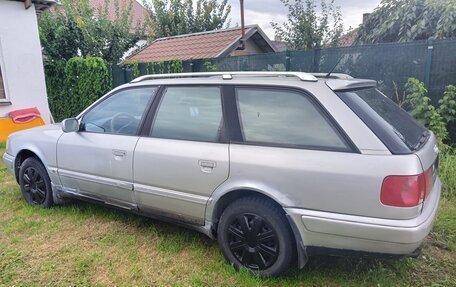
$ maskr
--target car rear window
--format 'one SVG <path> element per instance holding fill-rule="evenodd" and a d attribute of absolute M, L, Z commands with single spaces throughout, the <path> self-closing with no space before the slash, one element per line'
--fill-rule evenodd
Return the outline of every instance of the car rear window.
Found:
<path fill-rule="evenodd" d="M 347 143 L 338 131 L 324 114 L 312 101 L 307 95 L 295 92 L 284 90 L 268 88 L 238 88 L 236 91 L 241 129 L 244 141 L 255 144 L 259 144 L 306 148 L 311 149 L 326 150 L 347 152 L 351 150 Z"/>
<path fill-rule="evenodd" d="M 348 91 L 338 92 L 338 96 L 358 115 L 385 144 L 392 152 L 400 154 L 413 152 L 419 149 L 429 136 L 429 132 L 404 110 L 377 89 L 372 88 L 361 89 Z"/>

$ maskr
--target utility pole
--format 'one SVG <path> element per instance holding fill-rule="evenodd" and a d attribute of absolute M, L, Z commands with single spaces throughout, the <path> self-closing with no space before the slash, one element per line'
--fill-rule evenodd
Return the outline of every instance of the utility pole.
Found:
<path fill-rule="evenodd" d="M 244 0 L 240 0 L 240 4 L 241 20 L 241 27 L 242 35 L 240 41 L 240 47 L 238 47 L 238 50 L 244 50 L 245 48 L 245 29 L 244 12 Z"/>

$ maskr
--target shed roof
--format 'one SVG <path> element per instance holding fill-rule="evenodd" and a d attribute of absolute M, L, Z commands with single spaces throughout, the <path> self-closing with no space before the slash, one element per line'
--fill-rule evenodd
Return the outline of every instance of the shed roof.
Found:
<path fill-rule="evenodd" d="M 240 46 L 241 32 L 241 27 L 188 34 L 176 36 L 157 39 L 140 51 L 128 58 L 132 60 L 137 60 L 141 62 L 153 62 L 157 61 L 178 59 L 183 60 L 214 58 L 228 55 Z M 245 28 L 246 39 L 251 39 L 265 52 L 275 52 L 276 49 L 258 25 L 250 25 Z"/>

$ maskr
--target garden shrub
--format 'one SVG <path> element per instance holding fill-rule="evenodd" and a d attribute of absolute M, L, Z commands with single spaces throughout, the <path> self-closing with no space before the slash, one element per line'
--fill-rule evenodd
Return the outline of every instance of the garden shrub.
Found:
<path fill-rule="evenodd" d="M 456 86 L 450 85 L 448 86 L 447 86 L 442 99 L 439 100 L 439 105 L 438 112 L 442 117 L 444 121 L 448 124 L 453 122 L 455 120 L 456 116 Z"/>
<path fill-rule="evenodd" d="M 204 70 L 208 72 L 215 72 L 217 71 L 217 67 L 216 63 L 215 63 L 211 61 L 205 61 L 203 64 Z"/>
<path fill-rule="evenodd" d="M 172 60 L 168 62 L 168 69 L 169 73 L 182 73 L 183 71 L 183 64 L 182 60 Z"/>
<path fill-rule="evenodd" d="M 405 100 L 405 109 L 416 119 L 422 124 L 432 130 L 442 144 L 448 137 L 448 131 L 447 127 L 455 121 L 456 115 L 456 86 L 447 86 L 443 98 L 439 100 L 439 107 L 436 107 L 431 104 L 431 99 L 427 96 L 428 92 L 423 83 L 414 78 L 409 78 L 405 86 L 406 99 Z"/>

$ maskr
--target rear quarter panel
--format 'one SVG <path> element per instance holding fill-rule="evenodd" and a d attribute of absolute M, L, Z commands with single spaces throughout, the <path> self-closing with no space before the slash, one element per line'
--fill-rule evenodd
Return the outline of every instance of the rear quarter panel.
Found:
<path fill-rule="evenodd" d="M 419 158 L 421 163 L 422 163 L 423 170 L 426 170 L 432 166 L 437 158 L 439 153 L 438 145 L 437 140 L 434 134 L 431 131 L 431 134 L 428 140 L 424 146 L 414 154 Z"/>
<path fill-rule="evenodd" d="M 414 175 L 422 172 L 421 165 L 418 158 L 414 155 L 403 155 L 399 156 L 385 155 L 370 155 L 355 153 L 322 151 L 299 149 L 252 146 L 248 145 L 230 144 L 230 178 L 218 188 L 212 198 L 216 198 L 225 191 L 239 187 L 246 189 L 259 190 L 272 197 L 284 207 L 302 208 L 337 213 L 381 218 L 398 219 L 407 219 L 415 217 L 419 214 L 421 207 L 401 208 L 385 206 L 380 202 L 380 193 L 383 180 L 387 175 Z"/>

